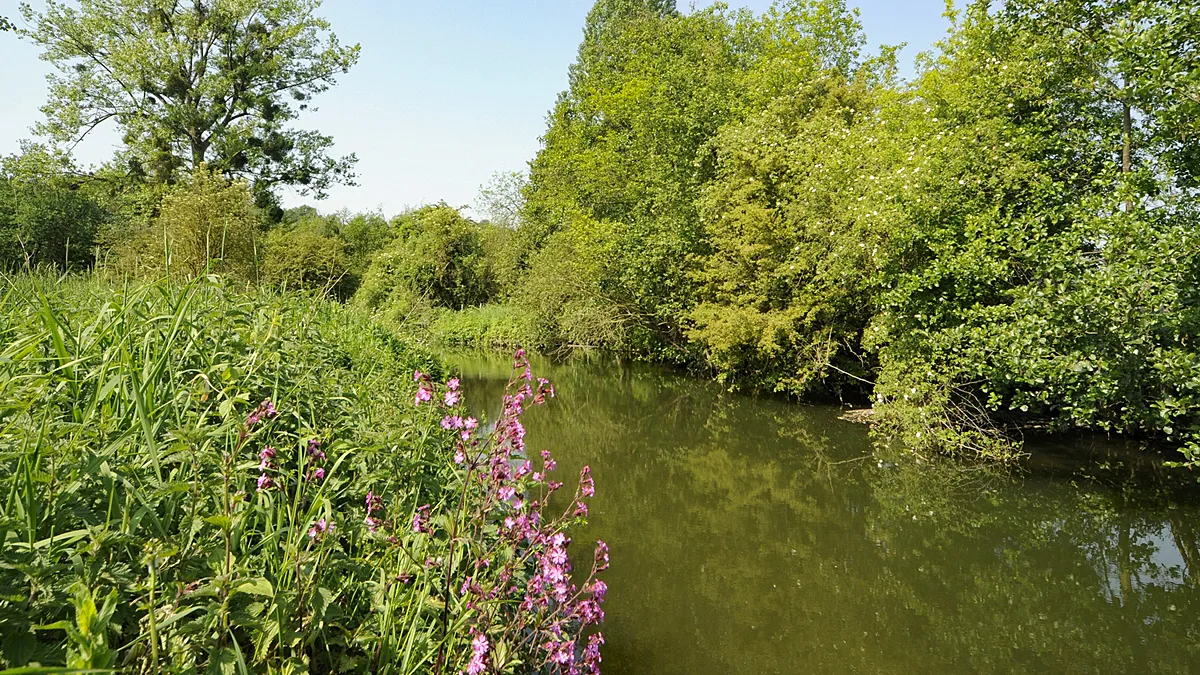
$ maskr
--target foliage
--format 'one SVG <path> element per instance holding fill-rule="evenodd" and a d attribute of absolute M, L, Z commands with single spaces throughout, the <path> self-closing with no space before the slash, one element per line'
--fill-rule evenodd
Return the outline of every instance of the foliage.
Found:
<path fill-rule="evenodd" d="M 1121 158 L 1123 143 L 1132 139 L 1119 102 L 1102 87 L 1080 87 L 1079 83 L 1111 79 L 1108 59 L 1095 56 L 1093 37 L 1069 28 L 1049 36 L 1030 29 L 1026 11 L 1052 11 L 1058 3 L 1014 3 L 995 15 L 974 5 L 916 86 L 920 99 L 901 113 L 899 140 L 909 147 L 908 177 L 891 186 L 901 206 L 894 241 L 882 264 L 885 292 L 868 340 L 882 358 L 877 393 L 905 439 L 914 445 L 977 446 L 960 440 L 955 408 L 978 427 L 996 415 L 1046 420 L 1056 430 L 1084 427 L 1164 437 L 1187 443 L 1195 432 L 1196 356 L 1192 346 L 1197 317 L 1192 301 L 1196 215 L 1184 174 L 1169 174 L 1158 161 L 1170 155 L 1175 141 L 1156 147 L 1159 107 L 1138 110 L 1136 167 Z M 949 429 L 949 435 L 930 432 L 929 420 Z"/>
<path fill-rule="evenodd" d="M 778 3 L 761 16 L 717 9 L 681 15 L 668 3 L 598 1 L 589 17 L 569 85 L 550 114 L 542 148 L 533 162 L 505 293 L 534 315 L 540 340 L 548 345 L 597 344 L 655 359 L 710 368 L 726 385 L 769 389 L 795 395 L 871 396 L 879 409 L 880 431 L 913 447 L 1012 457 L 1016 446 L 1008 432 L 1033 423 L 1059 431 L 1090 428 L 1170 441 L 1195 455 L 1200 434 L 1195 298 L 1200 57 L 1194 43 L 1200 7 L 1195 2 L 1058 0 L 973 1 L 962 15 L 950 9 L 951 30 L 909 84 L 896 80 L 893 47 L 867 56 L 857 15 L 839 0 L 796 0 Z"/>
<path fill-rule="evenodd" d="M 485 216 L 487 221 L 495 225 L 514 230 L 521 226 L 521 215 L 524 205 L 524 191 L 528 182 L 527 176 L 520 172 L 497 172 L 492 176 L 487 184 L 480 186 L 476 207 Z"/>
<path fill-rule="evenodd" d="M 630 343 L 629 334 L 638 329 L 637 315 L 630 310 L 625 299 L 609 292 L 604 283 L 623 262 L 615 250 L 614 234 L 611 223 L 581 220 L 576 225 L 553 234 L 531 262 L 531 270 L 521 282 L 514 296 L 514 303 L 531 314 L 539 342 L 552 346 L 599 347 L 620 351 L 627 350 Z"/>
<path fill-rule="evenodd" d="M 7 498 L 0 507 L 0 631 L 4 636 L 0 666 L 118 667 L 131 672 L 482 672 L 470 662 L 481 660 L 498 672 L 511 672 L 519 664 L 545 664 L 546 672 L 565 672 L 572 661 L 595 663 L 577 632 L 600 620 L 604 586 L 591 578 L 571 586 L 563 528 L 579 519 L 593 485 L 587 472 L 565 517 L 545 512 L 553 460 L 546 454 L 537 474 L 519 468 L 521 411 L 551 394 L 547 383 L 516 379 L 492 432 L 464 416 L 457 380 L 436 386 L 440 362 L 340 305 L 296 296 L 239 294 L 204 279 L 185 285 L 110 286 L 100 279 L 27 277 L 6 280 L 0 308 L 3 357 L 0 361 L 0 481 Z M 535 645 L 515 638 L 531 633 L 540 637 Z M 538 504 L 517 504 L 527 494 Z"/>
<path fill-rule="evenodd" d="M 185 279 L 213 273 L 224 274 L 247 281 L 257 281 L 260 256 L 259 221 L 247 183 L 240 181 L 228 181 L 215 171 L 202 166 L 178 184 L 164 191 L 157 215 L 149 227 L 128 237 L 116 250 L 115 268 L 130 273 L 155 276 L 165 274 Z"/>
<path fill-rule="evenodd" d="M 283 289 L 320 291 L 340 298 L 349 297 L 345 290 L 345 283 L 349 271 L 344 242 L 339 238 L 323 235 L 310 230 L 299 228 L 290 230 L 281 228 L 270 232 L 266 238 L 262 275 L 262 280 L 266 283 Z"/>
<path fill-rule="evenodd" d="M 57 67 L 59 74 L 49 76 L 50 96 L 39 131 L 63 143 L 76 143 L 96 127 L 111 120 L 121 129 L 132 162 L 139 172 L 168 183 L 180 171 L 197 171 L 202 164 L 249 181 L 263 206 L 272 185 L 288 185 L 321 196 L 333 183 L 351 181 L 354 156 L 336 159 L 326 155 L 334 142 L 330 137 L 288 125 L 358 59 L 359 47 L 341 45 L 325 20 L 316 15 L 320 0 L 256 0 L 249 2 L 207 0 L 184 3 L 161 0 L 83 0 L 78 7 L 50 0 L 42 13 L 22 4 L 24 19 L 33 27 L 20 34 L 43 49 L 43 58 Z"/>
<path fill-rule="evenodd" d="M 78 173 L 65 156 L 38 145 L 25 144 L 20 154 L 0 159 L 0 266 L 7 268 L 48 265 L 64 269 L 89 266 L 92 262 L 98 232 L 106 225 L 110 218 L 101 198 L 89 189 L 87 177 Z"/>
<path fill-rule="evenodd" d="M 354 299 L 355 305 L 371 311 L 380 311 L 394 319 L 401 319 L 425 307 L 442 307 L 459 309 L 484 303 L 495 293 L 494 283 L 486 261 L 479 227 L 450 206 L 440 204 L 425 207 L 399 217 L 392 225 L 396 233 L 395 240 L 375 256 Z"/>
<path fill-rule="evenodd" d="M 437 311 L 430 316 L 427 325 L 421 327 L 422 332 L 439 345 L 458 348 L 495 349 L 537 348 L 543 346 L 538 337 L 537 329 L 529 312 L 514 303 L 491 304 L 467 308 L 460 311 Z"/>
<path fill-rule="evenodd" d="M 861 195 L 893 159 L 874 137 L 884 132 L 879 112 L 892 95 L 882 87 L 891 80 L 892 55 L 859 65 L 857 48 L 863 41 L 858 21 L 839 3 L 787 6 L 741 28 L 769 56 L 753 64 L 745 74 L 746 117 L 724 126 L 711 142 L 716 154 L 716 176 L 704 187 L 699 204 L 710 251 L 694 277 L 701 284 L 688 337 L 705 348 L 705 359 L 726 383 L 803 394 L 821 386 L 861 390 L 871 365 L 860 346 L 862 332 L 872 314 L 875 292 L 875 255 L 886 238 L 877 201 L 863 202 Z"/>
<path fill-rule="evenodd" d="M 582 262 L 599 274 L 583 286 L 597 288 L 605 300 L 589 297 L 564 298 L 563 308 L 614 302 L 633 324 L 621 339 L 621 348 L 677 359 L 682 347 L 682 318 L 691 303 L 693 286 L 686 280 L 697 256 L 704 248 L 694 202 L 699 188 L 711 174 L 712 163 L 701 149 L 728 116 L 734 94 L 735 53 L 728 16 L 717 8 L 682 15 L 671 2 L 599 1 L 589 14 L 577 62 L 570 68 L 570 84 L 551 112 L 542 148 L 532 164 L 520 234 L 526 246 L 525 261 L 529 261 L 557 230 L 572 231 L 556 248 L 575 247 L 585 236 L 581 230 L 602 231 L 606 238 L 591 250 L 603 250 L 608 260 Z M 574 296 L 573 290 L 539 278 L 542 268 L 534 264 L 528 282 Z"/>

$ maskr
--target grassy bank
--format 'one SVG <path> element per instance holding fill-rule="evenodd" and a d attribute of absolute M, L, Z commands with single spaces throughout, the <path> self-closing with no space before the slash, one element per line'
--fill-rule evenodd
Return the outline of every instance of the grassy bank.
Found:
<path fill-rule="evenodd" d="M 352 310 L 315 298 L 233 290 L 214 281 L 130 286 L 87 278 L 20 277 L 0 284 L 0 665 L 120 669 L 126 672 L 456 672 L 485 664 L 501 673 L 560 654 L 585 659 L 583 642 L 547 649 L 595 621 L 604 588 L 590 579 L 577 589 L 560 567 L 558 585 L 542 582 L 543 562 L 566 545 L 558 536 L 576 517 L 533 516 L 539 508 L 496 497 L 550 490 L 544 476 L 480 470 L 491 463 L 524 456 L 516 426 L 523 406 L 543 398 L 542 385 L 518 378 L 504 413 L 485 434 L 457 412 L 462 394 L 431 355 Z M 559 637 L 523 642 L 513 636 L 540 638 L 551 623 L 560 627 Z M 502 522 L 515 516 L 537 524 L 505 530 Z"/>

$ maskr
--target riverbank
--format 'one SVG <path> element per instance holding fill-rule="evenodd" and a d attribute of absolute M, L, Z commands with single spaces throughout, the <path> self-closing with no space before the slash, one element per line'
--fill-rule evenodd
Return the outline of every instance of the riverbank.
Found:
<path fill-rule="evenodd" d="M 552 464 L 548 454 L 535 476 L 481 472 L 482 465 L 525 454 L 516 430 L 525 408 L 544 400 L 543 384 L 514 378 L 503 410 L 483 425 L 463 412 L 463 398 L 472 397 L 429 350 L 330 300 L 241 288 L 206 277 L 187 283 L 129 283 L 96 276 L 22 276 L 0 280 L 0 490 L 9 497 L 0 504 L 0 665 L 13 668 L 35 665 L 182 672 L 455 672 L 482 664 L 541 663 L 553 656 L 584 664 L 599 657 L 578 634 L 599 619 L 604 590 L 595 574 L 607 564 L 599 555 L 572 580 L 569 568 L 547 563 L 567 548 L 560 536 L 581 519 L 541 514 L 539 504 L 517 506 L 502 495 L 545 492 Z M 566 480 L 583 504 L 592 489 L 587 476 L 579 486 Z M 553 566 L 556 583 L 533 582 Z M 538 645 L 522 644 L 516 636 L 539 635 Z M 506 517 L 526 524 L 504 530 Z"/>

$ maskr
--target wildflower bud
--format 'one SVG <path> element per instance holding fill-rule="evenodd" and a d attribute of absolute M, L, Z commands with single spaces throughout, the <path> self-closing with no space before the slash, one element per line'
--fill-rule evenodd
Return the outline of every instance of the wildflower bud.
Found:
<path fill-rule="evenodd" d="M 594 555 L 594 561 L 597 566 L 597 571 L 602 571 L 608 568 L 609 564 L 609 550 L 607 544 L 601 540 L 598 539 Z"/>
<path fill-rule="evenodd" d="M 412 520 L 412 531 L 415 533 L 428 533 L 427 519 L 429 510 L 432 508 L 427 504 L 420 507 L 414 512 Z"/>

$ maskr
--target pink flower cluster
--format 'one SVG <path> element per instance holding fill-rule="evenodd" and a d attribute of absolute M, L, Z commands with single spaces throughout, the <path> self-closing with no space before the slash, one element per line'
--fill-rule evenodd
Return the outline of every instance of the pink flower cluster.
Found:
<path fill-rule="evenodd" d="M 264 419 L 270 420 L 275 418 L 278 414 L 270 399 L 264 399 L 248 416 L 245 421 L 245 425 L 248 430 Z"/>
<path fill-rule="evenodd" d="M 326 469 L 316 463 L 326 461 L 326 453 L 322 450 L 320 441 L 316 439 L 310 439 L 308 443 L 306 451 L 307 457 L 307 462 L 316 465 L 306 474 L 306 479 L 311 482 L 320 482 L 324 480 L 326 475 Z"/>
<path fill-rule="evenodd" d="M 259 453 L 260 462 L 259 467 L 260 471 L 260 475 L 256 482 L 258 491 L 262 491 L 268 489 L 274 486 L 274 482 L 267 473 L 272 467 L 271 461 L 275 458 L 277 453 L 276 449 L 271 446 L 265 446 Z"/>
<path fill-rule="evenodd" d="M 502 410 L 491 433 L 481 438 L 473 436 L 479 422 L 455 409 L 462 401 L 459 380 L 452 379 L 442 388 L 418 370 L 413 380 L 420 383 L 415 405 L 440 399 L 447 410 L 440 426 L 456 432 L 453 465 L 462 476 L 471 511 L 462 521 L 474 524 L 468 549 L 475 560 L 466 568 L 472 572 L 449 586 L 466 598 L 471 632 L 470 652 L 464 655 L 466 674 L 475 675 L 506 664 L 489 664 L 489 648 L 496 640 L 527 647 L 518 657 L 539 672 L 573 675 L 600 673 L 602 634 L 594 630 L 604 619 L 603 605 L 608 586 L 595 575 L 608 567 L 608 548 L 599 541 L 590 573 L 580 587 L 573 583 L 566 528 L 588 512 L 586 500 L 595 494 L 594 480 L 588 467 L 582 468 L 578 490 L 560 515 L 546 515 L 551 498 L 564 484 L 549 479 L 557 464 L 549 452 L 542 450 L 540 469 L 530 462 L 522 416 L 529 405 L 539 405 L 555 395 L 552 385 L 545 378 L 535 378 L 522 350 L 518 352 L 514 364 L 515 376 L 505 392 Z M 413 513 L 411 532 L 431 534 L 430 506 L 425 505 Z M 378 497 L 367 494 L 367 523 L 373 527 Z M 451 547 L 461 538 L 458 532 L 445 532 Z M 489 522 L 497 524 L 496 535 L 484 535 Z M 448 582 L 455 569 L 447 568 Z M 446 559 L 454 559 L 453 547 Z"/>

